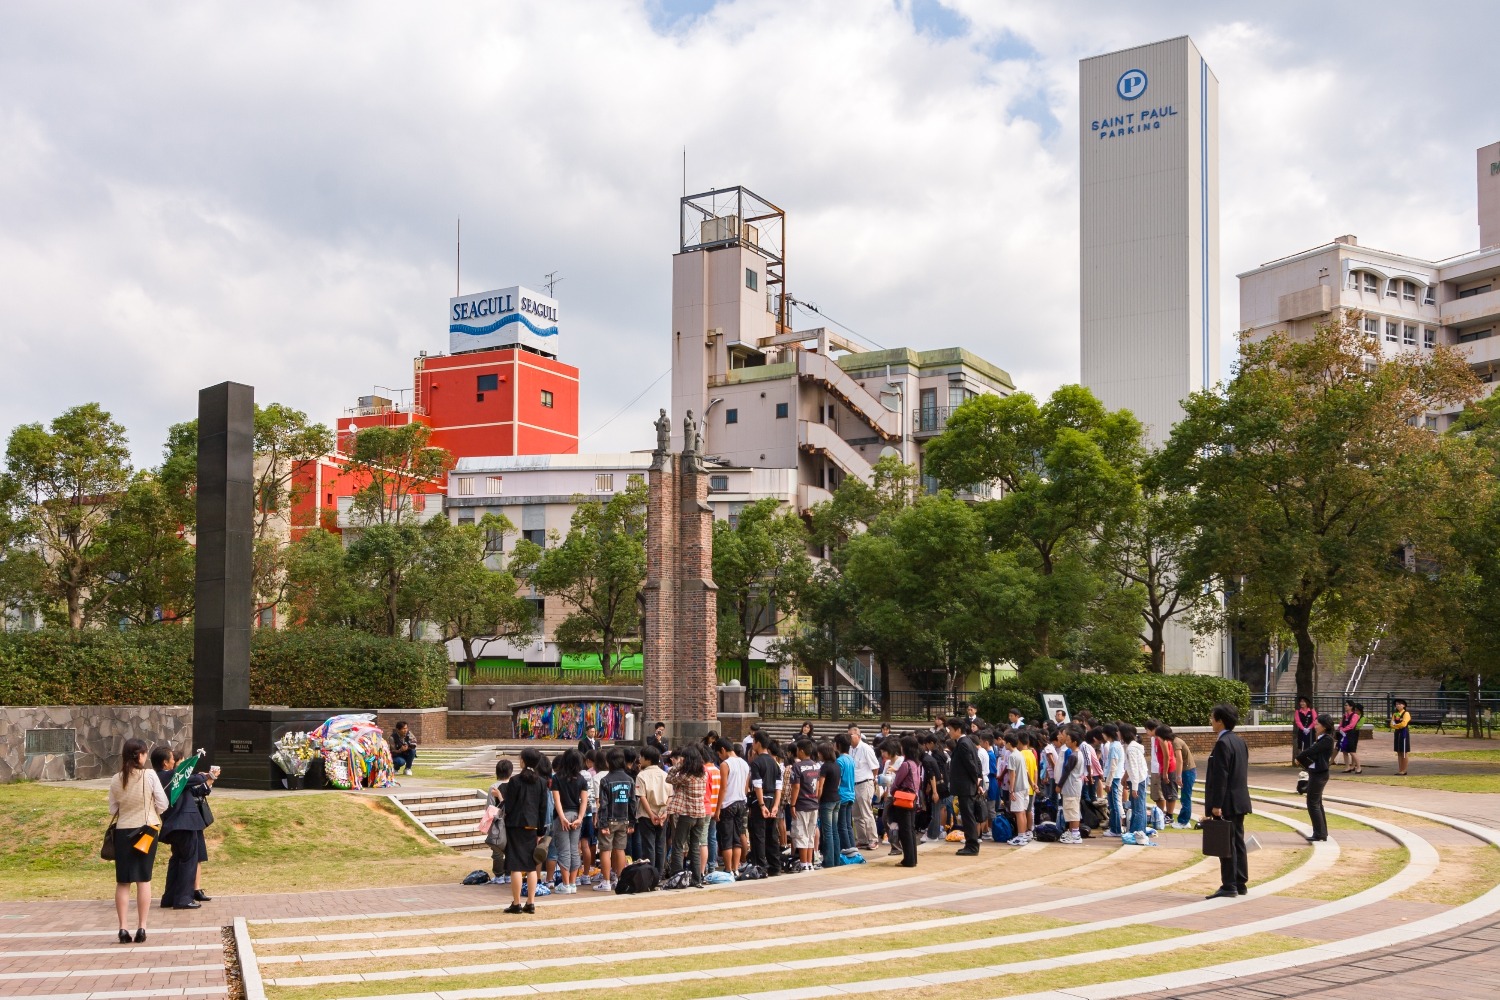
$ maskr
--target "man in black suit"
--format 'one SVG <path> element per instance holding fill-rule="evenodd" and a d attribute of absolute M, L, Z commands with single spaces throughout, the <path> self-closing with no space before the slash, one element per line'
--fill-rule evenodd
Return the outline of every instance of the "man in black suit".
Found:
<path fill-rule="evenodd" d="M 1230 822 L 1232 847 L 1230 855 L 1221 859 L 1221 885 L 1218 891 L 1206 898 L 1232 898 L 1246 894 L 1248 879 L 1247 853 L 1244 835 L 1244 817 L 1252 812 L 1248 781 L 1248 749 L 1243 739 L 1233 732 L 1238 722 L 1237 710 L 1231 705 L 1221 703 L 1212 709 L 1211 722 L 1217 737 L 1208 761 L 1205 789 L 1205 806 L 1210 816 Z"/>
<path fill-rule="evenodd" d="M 668 748 L 665 738 L 665 723 L 658 722 L 654 725 L 652 735 L 646 737 L 645 745 L 653 747 L 660 753 L 663 761 L 668 760 Z"/>
<path fill-rule="evenodd" d="M 586 755 L 591 754 L 601 748 L 601 742 L 597 737 L 597 728 L 593 725 L 587 725 L 585 732 L 585 736 L 580 739 L 578 743 L 578 748 L 581 753 Z"/>
<path fill-rule="evenodd" d="M 960 821 L 964 830 L 965 846 L 956 852 L 960 856 L 974 856 L 979 854 L 978 817 L 977 799 L 982 776 L 976 746 L 971 735 L 966 732 L 967 722 L 955 718 L 948 721 L 948 731 L 956 741 L 950 765 L 950 790 L 957 800 Z"/>

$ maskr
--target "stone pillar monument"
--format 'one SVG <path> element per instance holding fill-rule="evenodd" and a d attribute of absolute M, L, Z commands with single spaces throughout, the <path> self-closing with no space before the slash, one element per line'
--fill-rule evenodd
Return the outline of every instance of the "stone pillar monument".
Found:
<path fill-rule="evenodd" d="M 658 721 L 666 724 L 668 745 L 674 747 L 700 738 L 716 725 L 718 702 L 716 671 L 716 587 L 712 575 L 712 510 L 707 502 L 708 482 L 702 462 L 702 434 L 690 410 L 684 422 L 684 449 L 681 455 L 670 454 L 670 422 L 664 409 L 656 422 L 657 444 L 648 478 L 647 578 L 644 588 L 645 612 L 643 626 L 644 692 L 642 732 L 647 734 Z"/>

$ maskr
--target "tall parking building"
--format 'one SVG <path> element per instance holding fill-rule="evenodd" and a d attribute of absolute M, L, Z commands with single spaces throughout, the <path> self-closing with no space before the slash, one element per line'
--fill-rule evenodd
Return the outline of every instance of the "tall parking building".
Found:
<path fill-rule="evenodd" d="M 1081 282 L 1081 379 L 1110 409 L 1129 408 L 1146 426 L 1152 442 L 1163 442 L 1182 413 L 1181 399 L 1217 381 L 1219 365 L 1218 198 L 1218 81 L 1190 38 L 1182 37 L 1085 59 L 1080 64 Z"/>

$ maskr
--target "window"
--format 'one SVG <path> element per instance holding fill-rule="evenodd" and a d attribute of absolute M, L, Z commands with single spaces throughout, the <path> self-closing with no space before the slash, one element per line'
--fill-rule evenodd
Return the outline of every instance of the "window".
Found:
<path fill-rule="evenodd" d="M 1402 342 L 1404 346 L 1415 347 L 1417 342 L 1417 328 L 1412 325 L 1404 325 Z"/>
<path fill-rule="evenodd" d="M 595 492 L 613 493 L 614 489 L 614 477 L 612 473 L 601 473 L 596 475 L 594 488 Z"/>
<path fill-rule="evenodd" d="M 1403 281 L 1402 286 L 1402 296 L 1405 301 L 1416 301 L 1416 295 L 1417 287 L 1413 282 L 1407 281 Z"/>
<path fill-rule="evenodd" d="M 1493 332 L 1492 328 L 1484 330 L 1472 331 L 1465 333 L 1459 333 L 1458 340 L 1459 343 L 1469 343 L 1489 338 Z"/>
<path fill-rule="evenodd" d="M 1374 373 L 1378 368 L 1378 364 L 1375 360 L 1367 358 L 1364 362 L 1364 371 L 1367 373 Z"/>
<path fill-rule="evenodd" d="M 485 529 L 485 548 L 486 554 L 494 554 L 503 551 L 503 530 L 496 528 L 490 527 Z"/>
<path fill-rule="evenodd" d="M 950 410 L 959 406 L 975 395 L 973 391 L 963 387 L 949 385 L 948 405 Z"/>
<path fill-rule="evenodd" d="M 778 402 L 775 407 L 775 418 L 782 419 L 789 417 L 789 404 L 785 402 Z"/>
<path fill-rule="evenodd" d="M 476 392 L 494 391 L 498 390 L 498 374 L 481 374 L 477 376 Z"/>
<path fill-rule="evenodd" d="M 545 547 L 546 543 L 546 533 L 545 529 L 525 529 L 521 533 L 523 539 L 540 547 Z"/>
<path fill-rule="evenodd" d="M 258 613 L 258 625 L 261 627 L 274 627 L 275 621 L 275 608 L 272 606 L 263 608 Z"/>
<path fill-rule="evenodd" d="M 475 518 L 473 510 L 464 510 L 459 512 L 457 523 L 460 526 L 473 526 L 475 523 Z"/>
<path fill-rule="evenodd" d="M 753 268 L 746 268 L 745 273 L 745 287 L 753 291 L 758 290 L 758 274 Z"/>
<path fill-rule="evenodd" d="M 1365 317 L 1363 320 L 1363 326 L 1364 332 L 1377 338 L 1380 334 L 1380 330 L 1381 324 L 1379 319 L 1374 317 Z"/>
<path fill-rule="evenodd" d="M 740 515 L 744 507 L 744 503 L 730 503 L 728 507 L 726 519 L 730 530 L 736 530 L 738 526 Z"/>
<path fill-rule="evenodd" d="M 1457 295 L 1460 299 L 1477 296 L 1491 291 L 1492 285 L 1488 283 L 1460 290 Z"/>
<path fill-rule="evenodd" d="M 413 494 L 410 499 L 412 509 L 417 512 L 425 512 L 427 504 L 427 496 L 424 494 Z"/>
<path fill-rule="evenodd" d="M 553 408 L 554 404 L 554 393 L 549 390 L 541 390 L 540 394 L 541 404 L 544 408 Z"/>
<path fill-rule="evenodd" d="M 503 494 L 503 476 L 488 476 L 486 479 L 486 495 L 491 496 L 499 496 Z"/>
<path fill-rule="evenodd" d="M 1398 341 L 1400 324 L 1388 321 L 1385 325 L 1385 338 L 1388 343 L 1395 343 Z"/>
<path fill-rule="evenodd" d="M 1424 328 L 1423 333 L 1423 346 L 1427 349 L 1434 349 L 1436 345 L 1436 331 L 1430 328 Z"/>
<path fill-rule="evenodd" d="M 1400 282 L 1396 279 L 1390 279 L 1387 281 L 1386 294 L 1387 297 L 1398 297 L 1400 293 Z"/>
<path fill-rule="evenodd" d="M 1423 298 L 1423 305 L 1432 305 L 1436 304 L 1435 293 L 1436 290 L 1434 285 L 1429 285 L 1425 287 Z"/>
<path fill-rule="evenodd" d="M 738 421 L 738 413 L 737 408 L 731 408 L 726 410 L 725 417 L 725 424 L 736 424 Z"/>
<path fill-rule="evenodd" d="M 729 477 L 726 475 L 717 475 L 710 475 L 709 484 L 709 490 L 713 492 L 718 492 L 727 491 L 729 487 Z"/>
<path fill-rule="evenodd" d="M 1425 428 L 1430 431 L 1438 431 L 1438 417 L 1434 415 L 1430 415 L 1425 418 Z"/>
<path fill-rule="evenodd" d="M 530 604 L 537 619 L 541 620 L 545 618 L 545 600 L 542 598 L 524 598 Z"/>
<path fill-rule="evenodd" d="M 1346 286 L 1350 289 L 1358 291 L 1361 284 L 1360 272 L 1356 270 L 1350 270 Z"/>
<path fill-rule="evenodd" d="M 474 483 L 472 477 L 461 477 L 456 480 L 455 491 L 455 495 L 465 497 L 474 496 Z"/>
<path fill-rule="evenodd" d="M 1378 285 L 1376 275 L 1370 272 L 1363 272 L 1364 292 L 1374 293 L 1378 291 Z"/>

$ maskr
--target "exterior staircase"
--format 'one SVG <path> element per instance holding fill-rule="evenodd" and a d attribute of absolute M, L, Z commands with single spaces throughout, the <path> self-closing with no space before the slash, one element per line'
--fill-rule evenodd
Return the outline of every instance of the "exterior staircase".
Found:
<path fill-rule="evenodd" d="M 484 845 L 484 838 L 478 831 L 478 824 L 485 811 L 485 791 L 468 789 L 448 790 L 444 789 L 393 793 L 389 797 L 401 810 L 435 840 L 444 845 L 457 850 L 465 850 Z"/>

